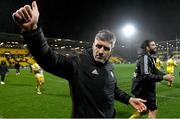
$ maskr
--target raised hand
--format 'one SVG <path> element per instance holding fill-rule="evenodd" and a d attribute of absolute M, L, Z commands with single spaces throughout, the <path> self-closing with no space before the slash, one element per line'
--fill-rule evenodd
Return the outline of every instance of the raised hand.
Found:
<path fill-rule="evenodd" d="M 18 24 L 18 27 L 19 25 L 21 29 L 25 31 L 33 30 L 37 28 L 38 18 L 39 20 L 39 14 L 38 7 L 35 0 L 34 2 L 33 0 L 32 4 L 32 8 L 30 5 L 26 5 L 15 12 L 14 12 L 12 16 L 14 21 Z"/>

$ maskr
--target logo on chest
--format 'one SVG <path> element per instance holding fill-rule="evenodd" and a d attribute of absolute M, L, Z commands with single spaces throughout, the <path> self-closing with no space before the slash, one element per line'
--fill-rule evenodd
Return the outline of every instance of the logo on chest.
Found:
<path fill-rule="evenodd" d="M 96 75 L 100 75 L 99 74 L 95 68 L 91 73 Z"/>

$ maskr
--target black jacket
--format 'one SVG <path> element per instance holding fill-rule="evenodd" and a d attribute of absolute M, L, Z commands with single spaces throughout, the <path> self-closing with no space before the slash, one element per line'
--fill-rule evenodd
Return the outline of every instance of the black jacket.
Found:
<path fill-rule="evenodd" d="M 148 100 L 153 99 L 153 101 L 156 97 L 156 90 L 155 92 L 156 86 L 156 82 L 163 80 L 163 75 L 165 75 L 165 74 L 158 70 L 155 66 L 155 58 L 148 54 L 148 53 L 141 49 L 141 50 L 138 55 L 138 58 L 136 62 L 136 68 L 134 74 L 134 76 L 132 84 L 132 93 L 137 97 L 142 97 L 147 99 Z"/>
<path fill-rule="evenodd" d="M 20 64 L 18 63 L 16 63 L 14 67 L 16 68 L 14 69 L 20 69 Z"/>
<path fill-rule="evenodd" d="M 116 81 L 114 77 L 112 66 L 108 61 L 103 65 L 97 64 L 94 60 L 92 54 L 92 49 L 88 50 L 82 54 L 78 54 L 73 56 L 66 57 L 53 51 L 49 46 L 44 36 L 41 28 L 39 28 L 34 31 L 28 32 L 23 33 L 24 38 L 28 46 L 30 51 L 35 58 L 38 63 L 43 69 L 53 74 L 68 80 L 71 92 L 72 99 L 73 105 L 72 117 L 113 117 L 114 111 L 114 98 L 124 103 L 128 104 L 130 96 L 124 92 L 119 89 L 116 84 Z"/>
<path fill-rule="evenodd" d="M 0 75 L 5 75 L 8 71 L 7 65 L 5 64 L 1 64 L 0 67 Z"/>

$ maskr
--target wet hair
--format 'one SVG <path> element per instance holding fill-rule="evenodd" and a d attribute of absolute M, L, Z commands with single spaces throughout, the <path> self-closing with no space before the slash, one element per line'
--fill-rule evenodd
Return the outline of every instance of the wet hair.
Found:
<path fill-rule="evenodd" d="M 116 37 L 114 33 L 109 30 L 105 29 L 99 31 L 98 32 L 95 37 L 95 39 L 105 41 L 112 43 L 112 47 L 114 47 L 116 41 Z"/>
<path fill-rule="evenodd" d="M 145 51 L 146 49 L 146 47 L 148 47 L 150 43 L 151 42 L 155 40 L 144 40 L 141 45 L 140 48 L 144 49 Z"/>

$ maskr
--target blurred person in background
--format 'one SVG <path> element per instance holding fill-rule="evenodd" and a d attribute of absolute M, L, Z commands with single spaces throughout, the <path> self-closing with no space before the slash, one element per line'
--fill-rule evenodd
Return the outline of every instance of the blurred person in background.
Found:
<path fill-rule="evenodd" d="M 168 58 L 167 63 L 166 70 L 167 74 L 169 74 L 173 76 L 174 76 L 174 69 L 177 65 L 174 59 L 173 55 L 170 55 L 169 60 Z M 171 81 L 169 81 L 168 84 L 169 87 L 172 87 L 173 82 Z"/>
<path fill-rule="evenodd" d="M 158 56 L 157 56 L 156 60 L 154 61 L 156 61 L 155 65 L 158 70 L 161 70 L 162 66 L 162 62 Z"/>
<path fill-rule="evenodd" d="M 32 66 L 32 71 L 35 75 L 36 80 L 37 84 L 36 86 L 37 92 L 37 94 L 42 94 L 41 89 L 42 87 L 45 82 L 42 68 L 36 63 L 35 62 Z"/>
<path fill-rule="evenodd" d="M 2 61 L 0 65 L 0 70 L 1 80 L 0 84 L 4 85 L 5 84 L 4 80 L 5 80 L 6 73 L 8 72 L 8 68 L 6 62 L 4 61 Z"/>
<path fill-rule="evenodd" d="M 20 65 L 18 61 L 16 61 L 14 67 L 16 70 L 16 75 L 20 75 Z"/>

